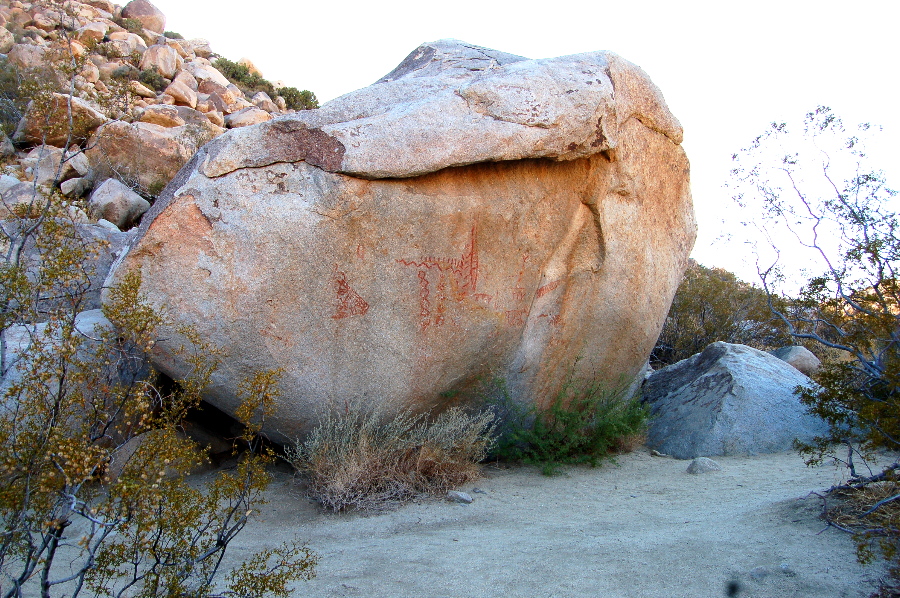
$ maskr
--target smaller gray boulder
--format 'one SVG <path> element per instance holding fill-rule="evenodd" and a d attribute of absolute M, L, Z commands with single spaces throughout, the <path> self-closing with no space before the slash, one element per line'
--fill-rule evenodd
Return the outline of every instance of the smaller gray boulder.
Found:
<path fill-rule="evenodd" d="M 104 219 L 114 224 L 120 229 L 127 229 L 142 215 L 150 208 L 150 203 L 118 180 L 110 178 L 106 180 L 94 190 L 90 197 L 88 204 L 90 216 L 96 219 Z"/>
<path fill-rule="evenodd" d="M 121 232 L 117 229 L 102 225 L 77 223 L 74 227 L 72 242 L 76 247 L 91 248 L 86 260 L 82 265 L 89 287 L 85 293 L 81 306 L 85 310 L 100 309 L 100 297 L 103 284 L 115 260 L 120 257 L 131 237 L 129 233 Z M 42 266 L 42 252 L 35 244 L 33 236 L 29 236 L 25 244 L 21 263 L 29 277 L 37 276 Z M 22 236 L 22 231 L 28 227 L 28 221 L 18 220 L 8 220 L 0 222 L 0 237 L 17 244 Z M 69 301 L 67 297 L 48 297 L 40 301 L 41 310 L 47 311 Z M 27 186 L 31 187 L 31 183 L 22 183 Z"/>
<path fill-rule="evenodd" d="M 771 354 L 789 364 L 807 376 L 812 376 L 819 370 L 822 364 L 820 360 L 810 351 L 802 346 L 787 346 L 771 351 Z"/>
<path fill-rule="evenodd" d="M 690 474 L 702 474 L 717 471 L 721 471 L 721 466 L 715 461 L 706 457 L 698 457 L 691 462 L 686 471 Z"/>
<path fill-rule="evenodd" d="M 700 456 L 741 455 L 778 452 L 791 449 L 795 438 L 808 441 L 828 430 L 823 420 L 809 414 L 794 393 L 795 388 L 814 384 L 809 378 L 785 362 L 767 353 L 742 345 L 716 342 L 699 354 L 655 372 L 644 384 L 643 399 L 651 408 L 651 419 L 647 441 L 648 447 L 681 459 L 692 459 Z"/>

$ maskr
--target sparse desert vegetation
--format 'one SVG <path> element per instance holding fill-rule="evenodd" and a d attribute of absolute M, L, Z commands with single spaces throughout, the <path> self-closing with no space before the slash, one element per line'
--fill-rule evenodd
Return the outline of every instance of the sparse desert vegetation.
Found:
<path fill-rule="evenodd" d="M 265 438 L 285 396 L 286 368 L 224 367 L 225 353 L 192 326 L 178 325 L 150 297 L 138 270 L 120 266 L 136 246 L 142 214 L 173 214 L 169 237 L 203 253 L 194 261 L 178 254 L 173 271 L 191 271 L 191 290 L 206 284 L 231 303 L 225 309 L 191 305 L 207 321 L 226 311 L 255 336 L 245 352 L 254 362 L 263 354 L 291 364 L 299 337 L 269 321 L 261 332 L 242 319 L 270 308 L 240 301 L 279 286 L 270 278 L 260 285 L 211 264 L 227 244 L 209 236 L 236 215 L 223 201 L 191 202 L 210 189 L 181 191 L 168 184 L 205 144 L 232 130 L 319 107 L 313 92 L 274 85 L 246 64 L 215 55 L 202 40 L 188 40 L 140 14 L 100 1 L 9 3 L 0 5 L 8 51 L 0 61 L 0 124 L 3 130 L 0 289 L 0 595 L 260 597 L 293 595 L 321 566 L 318 554 L 299 537 L 254 553 L 233 550 L 260 517 L 280 460 L 290 462 L 320 510 L 352 522 L 351 510 L 370 514 L 481 482 L 486 466 L 505 472 L 520 462 L 585 482 L 585 470 L 641 446 L 649 412 L 639 397 L 591 378 L 569 379 L 560 392 L 525 403 L 511 396 L 499 373 L 490 392 L 463 394 L 422 392 L 448 399 L 443 409 L 421 411 L 351 395 L 321 409 L 306 435 L 281 448 Z M 900 289 L 896 269 L 900 253 L 894 191 L 881 171 L 867 166 L 860 141 L 871 126 L 848 132 L 827 107 L 808 114 L 802 131 L 819 142 L 839 141 L 816 167 L 826 183 L 806 193 L 798 170 L 809 155 L 772 149 L 794 133 L 777 123 L 735 157 L 734 196 L 764 228 L 789 230 L 826 265 L 791 291 L 779 262 L 761 267 L 759 286 L 718 268 L 689 264 L 650 359 L 657 369 L 681 361 L 719 340 L 768 350 L 794 343 L 812 349 L 824 363 L 813 385 L 796 388 L 800 401 L 828 424 L 828 434 L 797 446 L 809 465 L 844 465 L 847 478 L 824 494 L 826 523 L 854 537 L 860 563 L 887 562 L 887 574 L 875 596 L 900 596 L 900 440 Z M 356 348 L 367 337 L 353 319 L 379 313 L 377 284 L 390 267 L 391 285 L 411 307 L 375 352 L 398 349 L 394 329 L 415 335 L 417 345 L 402 362 L 415 386 L 448 358 L 435 358 L 428 343 L 445 334 L 451 352 L 464 350 L 465 309 L 475 314 L 470 327 L 486 338 L 469 349 L 473 361 L 440 379 L 456 384 L 485 375 L 489 358 L 521 375 L 590 325 L 567 325 L 568 311 L 595 289 L 576 285 L 603 271 L 606 230 L 575 189 L 571 222 L 552 210 L 546 215 L 565 235 L 545 257 L 498 242 L 502 254 L 515 254 L 501 284 L 489 289 L 488 265 L 503 269 L 480 254 L 497 233 L 457 219 L 455 208 L 441 215 L 459 235 L 443 242 L 445 254 L 431 255 L 414 240 L 400 254 L 372 263 L 367 232 L 351 239 L 345 256 L 330 242 L 327 263 L 307 288 L 317 318 Z M 433 181 L 476 171 L 475 179 L 510 176 L 491 190 L 541 178 L 541 184 L 577 181 L 580 166 L 609 168 L 616 151 L 602 134 L 587 148 L 567 143 L 559 153 L 582 152 L 577 162 L 490 156 L 468 172 L 468 158 L 396 172 L 380 164 L 359 175 L 340 161 L 360 145 L 358 126 L 347 144 L 289 118 L 245 152 L 224 144 L 193 168 L 221 168 L 203 179 L 260 177 L 247 185 L 268 189 L 266 208 L 308 192 L 307 181 L 360 180 L 359 188 L 377 187 L 380 176 L 393 193 L 401 176 L 410 190 L 423 171 Z M 207 462 L 206 441 L 187 434 L 188 414 L 218 391 L 236 420 L 215 442 L 233 447 L 225 465 L 195 484 Z M 580 527 L 565 533 L 589 534 L 604 500 L 625 501 L 612 474 L 601 488 L 574 491 Z M 352 203 L 354 209 L 314 211 L 316 223 L 351 217 L 368 198 L 335 188 L 324 195 Z M 267 246 L 274 218 L 266 211 L 264 236 L 253 251 L 281 269 L 289 252 Z M 656 467 L 667 456 L 640 452 L 629 457 L 643 469 L 681 475 L 685 467 Z M 125 206 L 97 205 L 106 180 L 122 187 Z M 666 152 L 681 132 L 655 107 Z M 649 489 L 630 478 L 627 491 L 666 494 L 667 485 Z M 609 193 L 632 199 L 642 191 L 623 184 Z M 304 341 L 318 350 L 323 338 L 303 327 Z M 853 163 L 849 177 L 830 169 L 844 158 Z M 230 397 L 227 382 L 222 371 L 241 379 Z M 497 358 L 514 340 L 527 337 L 528 343 Z M 754 497 L 746 492 L 728 504 L 747 505 Z M 428 87 L 422 103 L 447 91 Z M 471 182 L 460 175 L 450 185 L 465 188 Z M 175 342 L 182 345 L 166 355 L 161 346 Z M 133 253 L 152 257 L 154 248 L 142 247 Z M 447 105 L 458 101 L 456 80 Z M 530 522 L 549 534 L 548 522 Z M 522 202 L 509 196 L 505 209 Z"/>

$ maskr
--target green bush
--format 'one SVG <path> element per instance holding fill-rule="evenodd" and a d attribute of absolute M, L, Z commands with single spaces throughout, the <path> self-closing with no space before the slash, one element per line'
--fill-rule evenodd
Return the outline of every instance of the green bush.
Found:
<path fill-rule="evenodd" d="M 285 100 L 287 108 L 295 110 L 300 110 L 318 108 L 318 102 L 314 93 L 307 90 L 299 90 L 293 87 L 284 87 L 277 90 L 272 83 L 256 74 L 251 73 L 247 67 L 220 56 L 216 61 L 214 65 L 219 71 L 249 97 L 261 91 L 266 93 L 273 98 L 277 95 L 281 95 Z"/>
<path fill-rule="evenodd" d="M 170 31 L 165 31 L 164 34 L 165 37 L 171 39 L 176 39 L 180 40 L 185 38 L 180 34 L 176 32 Z"/>
<path fill-rule="evenodd" d="M 617 452 L 630 450 L 643 438 L 649 413 L 637 398 L 625 398 L 622 392 L 610 392 L 596 384 L 578 385 L 570 381 L 546 407 L 524 406 L 512 399 L 503 381 L 497 381 L 488 403 L 497 413 L 499 438 L 491 455 L 497 458 L 540 466 L 544 475 L 553 475 L 560 464 L 588 464 L 593 466 Z"/>
<path fill-rule="evenodd" d="M 119 26 L 132 33 L 141 34 L 144 29 L 143 24 L 139 20 L 131 18 L 125 18 L 119 17 L 113 19 L 113 22 Z"/>
<path fill-rule="evenodd" d="M 149 88 L 158 92 L 165 90 L 169 83 L 156 69 L 149 69 L 140 72 L 138 79 L 140 82 Z"/>
<path fill-rule="evenodd" d="M 112 71 L 111 76 L 114 79 L 127 81 L 140 80 L 142 75 L 142 72 L 133 66 L 129 65 L 122 65 Z M 156 73 L 156 71 L 145 71 L 148 72 Z"/>
<path fill-rule="evenodd" d="M 287 458 L 297 470 L 308 477 L 311 494 L 326 508 L 335 511 L 351 508 L 367 510 L 384 508 L 426 494 L 439 494 L 479 477 L 479 463 L 486 455 L 493 442 L 493 414 L 489 412 L 470 414 L 458 408 L 451 408 L 432 419 L 405 411 L 390 416 L 357 403 L 325 414 L 307 439 L 288 449 Z"/>
<path fill-rule="evenodd" d="M 288 109 L 297 110 L 315 109 L 319 107 L 318 101 L 314 93 L 307 90 L 301 91 L 294 87 L 283 87 L 278 90 L 277 94 L 283 97 Z"/>
<path fill-rule="evenodd" d="M 241 91 L 249 96 L 251 96 L 260 91 L 264 91 L 271 96 L 275 94 L 275 88 L 269 81 L 256 74 L 251 73 L 247 66 L 229 60 L 223 57 L 219 57 L 214 64 L 214 65 L 224 76 L 241 89 Z"/>
<path fill-rule="evenodd" d="M 773 314 L 769 307 L 769 298 L 764 290 L 740 280 L 732 273 L 720 268 L 708 268 L 691 260 L 669 310 L 662 331 L 651 355 L 651 366 L 662 367 L 675 363 L 700 352 L 713 342 L 720 341 L 749 345 L 762 351 L 794 343 L 782 321 Z"/>

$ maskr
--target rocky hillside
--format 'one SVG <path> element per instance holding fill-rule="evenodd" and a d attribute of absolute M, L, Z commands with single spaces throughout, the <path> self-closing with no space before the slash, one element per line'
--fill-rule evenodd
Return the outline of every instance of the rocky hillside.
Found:
<path fill-rule="evenodd" d="M 5 213 L 33 204 L 36 192 L 45 196 L 57 190 L 73 202 L 72 213 L 82 221 L 104 218 L 123 229 L 131 227 L 162 188 L 204 143 L 230 129 L 258 123 L 300 109 L 318 107 L 313 93 L 273 84 L 246 58 L 236 63 L 216 55 L 204 39 L 187 40 L 165 28 L 167 17 L 147 0 L 135 0 L 121 7 L 108 0 L 13 2 L 0 1 L 0 122 L 3 128 L 2 149 L 4 168 L 0 181 Z M 115 209 L 98 207 L 93 195 L 112 186 L 128 201 Z M 103 185 L 109 178 L 122 184 Z M 89 196 L 87 204 L 76 201 Z"/>

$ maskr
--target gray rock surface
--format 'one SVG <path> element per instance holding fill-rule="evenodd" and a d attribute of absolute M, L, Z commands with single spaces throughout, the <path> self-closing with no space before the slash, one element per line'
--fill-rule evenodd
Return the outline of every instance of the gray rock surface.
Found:
<path fill-rule="evenodd" d="M 808 414 L 793 392 L 797 386 L 813 384 L 810 379 L 783 361 L 769 354 L 746 346 L 718 342 L 711 345 L 701 353 L 655 372 L 644 384 L 643 399 L 651 408 L 651 419 L 647 441 L 648 446 L 681 459 L 691 459 L 702 456 L 757 454 L 790 450 L 795 437 L 806 441 L 826 431 L 827 427 L 824 421 Z"/>
<path fill-rule="evenodd" d="M 715 471 L 721 471 L 721 466 L 715 461 L 706 457 L 698 457 L 691 462 L 686 471 L 690 474 L 700 474 L 709 473 Z"/>
<path fill-rule="evenodd" d="M 151 204 L 131 189 L 115 179 L 108 179 L 94 189 L 89 199 L 88 204 L 89 215 L 96 219 L 104 219 L 114 224 L 120 229 L 124 230 L 133 225 L 141 215 L 149 209 Z"/>
<path fill-rule="evenodd" d="M 37 323 L 29 325 L 12 325 L 2 332 L 4 343 L 2 347 L 4 353 L 2 362 L 6 370 L 0 372 L 0 397 L 14 383 L 21 380 L 23 374 L 20 357 L 31 345 L 35 338 L 40 344 L 47 334 L 47 323 Z M 78 313 L 75 317 L 75 327 L 85 338 L 85 348 L 90 347 L 91 339 L 96 339 L 99 327 L 111 327 L 110 323 L 103 315 L 99 308 Z M 0 409 L 5 408 L 5 405 L 0 405 Z"/>
<path fill-rule="evenodd" d="M 470 504 L 473 502 L 473 498 L 467 492 L 457 491 L 452 490 L 447 492 L 447 499 L 454 502 L 465 504 Z"/>
<path fill-rule="evenodd" d="M 207 399 L 222 410 L 234 414 L 240 377 L 258 368 L 284 368 L 283 398 L 265 431 L 275 440 L 296 440 L 324 407 L 350 398 L 423 411 L 447 407 L 449 396 L 471 396 L 483 375 L 502 376 L 516 401 L 541 402 L 555 395 L 570 375 L 602 381 L 611 389 L 626 386 L 640 374 L 658 334 L 694 240 L 695 228 L 689 190 L 687 160 L 678 142 L 681 133 L 654 86 L 638 68 L 607 52 L 531 61 L 455 42 L 440 42 L 383 81 L 312 110 L 229 131 L 200 150 L 144 216 L 135 244 L 114 276 L 139 268 L 149 299 L 230 355 L 214 378 Z M 185 364 L 173 351 L 183 342 L 168 331 L 156 346 L 159 366 L 172 376 L 183 375 Z M 463 101 L 455 92 L 461 88 L 480 100 Z"/>

